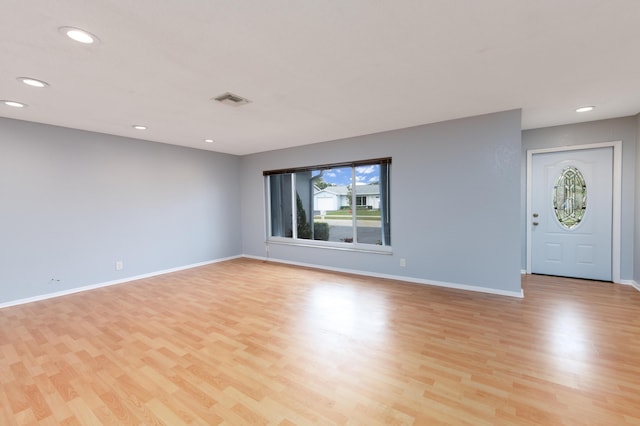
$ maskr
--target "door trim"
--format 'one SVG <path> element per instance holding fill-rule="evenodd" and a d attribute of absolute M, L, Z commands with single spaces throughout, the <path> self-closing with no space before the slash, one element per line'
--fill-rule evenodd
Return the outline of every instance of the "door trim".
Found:
<path fill-rule="evenodd" d="M 531 260 L 532 256 L 531 237 L 531 226 L 528 225 L 532 213 L 532 165 L 533 155 L 538 154 L 554 152 L 566 152 L 589 149 L 609 147 L 613 147 L 613 183 L 612 228 L 612 281 L 616 283 L 620 283 L 620 273 L 621 267 L 620 263 L 621 247 L 621 206 L 622 170 L 622 141 L 607 142 L 579 145 L 527 150 L 526 179 L 526 215 L 525 219 L 526 233 L 526 273 L 531 275 Z"/>

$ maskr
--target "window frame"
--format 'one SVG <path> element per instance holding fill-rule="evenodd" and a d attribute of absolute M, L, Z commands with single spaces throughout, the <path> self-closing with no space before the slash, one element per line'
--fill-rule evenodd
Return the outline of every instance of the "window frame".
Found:
<path fill-rule="evenodd" d="M 356 168 L 360 166 L 382 165 L 386 167 L 385 175 L 387 180 L 385 188 L 386 195 L 383 195 L 382 182 L 379 183 L 381 188 L 380 199 L 381 209 L 386 209 L 386 215 L 381 214 L 381 230 L 383 241 L 387 232 L 386 238 L 390 240 L 390 191 L 391 157 L 375 159 L 292 168 L 263 171 L 265 224 L 265 243 L 268 249 L 269 244 L 278 244 L 299 246 L 316 247 L 330 249 L 385 254 L 392 254 L 392 246 L 357 242 L 357 193 L 351 190 L 351 205 L 356 207 L 352 209 L 351 217 L 353 233 L 353 242 L 331 241 L 298 238 L 297 231 L 297 219 L 296 190 L 296 173 L 349 167 L 351 168 L 351 186 L 355 187 L 356 177 Z M 292 215 L 292 237 L 272 236 L 271 176 L 289 174 L 291 179 Z M 381 205 L 386 202 L 386 206 Z"/>

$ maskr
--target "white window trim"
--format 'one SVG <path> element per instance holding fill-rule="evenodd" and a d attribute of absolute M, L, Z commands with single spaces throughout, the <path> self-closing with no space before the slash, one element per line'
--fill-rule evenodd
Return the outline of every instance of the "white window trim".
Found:
<path fill-rule="evenodd" d="M 318 240 L 297 239 L 282 237 L 274 237 L 272 236 L 265 241 L 265 243 L 268 247 L 270 244 L 287 245 L 305 247 L 310 247 L 328 249 L 347 251 L 381 254 L 393 254 L 392 247 L 372 244 L 352 243 L 335 242 Z"/>

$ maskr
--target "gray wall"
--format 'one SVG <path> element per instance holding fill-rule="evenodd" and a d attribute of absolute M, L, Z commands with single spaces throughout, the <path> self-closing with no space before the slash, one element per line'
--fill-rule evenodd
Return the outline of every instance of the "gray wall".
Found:
<path fill-rule="evenodd" d="M 312 145 L 245 156 L 241 160 L 242 198 L 242 238 L 244 254 L 256 256 L 265 256 L 265 231 L 263 181 L 262 171 L 266 170 L 392 156 L 391 183 L 391 224 L 393 255 L 387 255 L 272 244 L 269 257 L 287 261 L 475 286 L 514 292 L 520 292 L 520 180 L 521 116 L 519 110 L 509 111 Z M 407 259 L 407 267 L 399 267 L 399 258 Z"/>
<path fill-rule="evenodd" d="M 522 214 L 521 239 L 522 243 L 521 252 L 521 261 L 522 269 L 526 269 L 526 222 L 525 218 L 526 190 L 526 150 L 534 149 L 578 145 L 622 140 L 622 169 L 621 266 L 621 280 L 633 280 L 634 268 L 634 234 L 635 184 L 637 121 L 636 117 L 619 118 L 523 131 L 522 140 L 522 187 L 521 208 Z"/>
<path fill-rule="evenodd" d="M 238 212 L 240 204 L 239 157 L 102 134 L 0 118 L 0 303 L 36 296 L 241 254 L 240 226 Z M 115 271 L 116 260 L 124 261 L 124 270 Z M 50 282 L 51 278 L 61 279 L 59 283 Z"/>
<path fill-rule="evenodd" d="M 640 146 L 640 113 L 636 117 L 636 128 L 637 132 L 636 143 L 636 158 L 635 181 L 635 193 L 636 201 L 634 218 L 635 216 L 635 226 L 634 263 L 634 273 L 633 278 L 636 283 L 640 285 L 640 148 L 637 147 Z"/>

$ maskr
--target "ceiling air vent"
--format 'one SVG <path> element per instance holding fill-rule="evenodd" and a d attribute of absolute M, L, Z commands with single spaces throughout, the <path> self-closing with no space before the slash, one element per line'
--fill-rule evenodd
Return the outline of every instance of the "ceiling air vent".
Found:
<path fill-rule="evenodd" d="M 244 105 L 250 102 L 248 99 L 242 97 L 229 92 L 227 92 L 212 99 L 224 104 L 232 106 L 239 106 Z"/>

